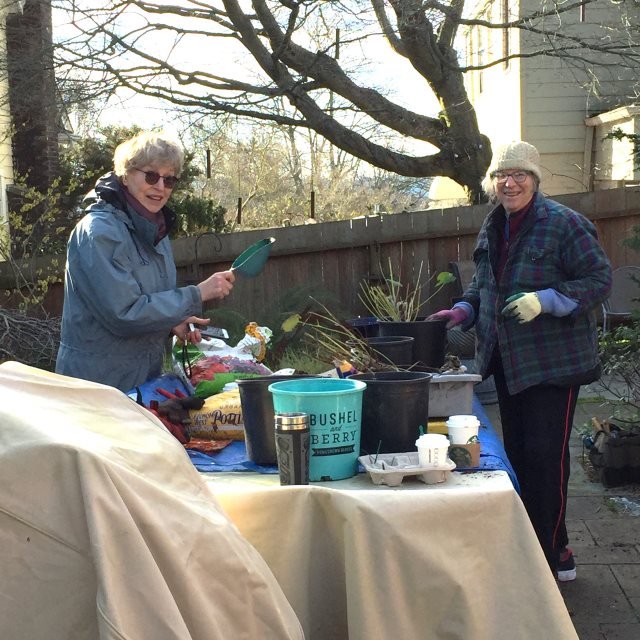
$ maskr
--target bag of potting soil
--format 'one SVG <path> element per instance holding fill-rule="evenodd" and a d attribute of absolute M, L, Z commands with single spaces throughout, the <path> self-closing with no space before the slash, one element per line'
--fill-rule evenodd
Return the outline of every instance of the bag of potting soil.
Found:
<path fill-rule="evenodd" d="M 194 438 L 209 440 L 244 440 L 244 425 L 239 390 L 235 389 L 216 394 L 207 398 L 202 408 L 188 412 L 192 423 L 186 428 L 189 435 Z"/>

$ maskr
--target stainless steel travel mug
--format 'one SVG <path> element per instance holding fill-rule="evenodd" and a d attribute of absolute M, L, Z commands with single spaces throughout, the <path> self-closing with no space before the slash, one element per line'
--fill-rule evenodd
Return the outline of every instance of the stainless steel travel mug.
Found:
<path fill-rule="evenodd" d="M 308 413 L 276 413 L 275 418 L 275 437 L 277 458 L 281 485 L 304 485 L 309 484 L 309 426 Z"/>

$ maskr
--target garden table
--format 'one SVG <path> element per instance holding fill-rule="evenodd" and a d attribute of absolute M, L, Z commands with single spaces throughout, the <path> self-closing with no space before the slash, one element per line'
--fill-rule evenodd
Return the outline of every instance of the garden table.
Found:
<path fill-rule="evenodd" d="M 218 470 L 199 474 L 233 523 L 265 560 L 303 626 L 307 640 L 422 639 L 454 638 L 479 640 L 501 638 L 529 640 L 577 638 L 562 597 L 544 557 L 517 491 L 517 483 L 501 441 L 476 397 L 472 408 L 484 427 L 480 431 L 484 469 L 469 473 L 451 472 L 443 484 L 428 485 L 407 477 L 400 487 L 374 486 L 365 473 L 346 480 L 282 487 L 275 469 L 256 467 L 249 472 L 243 443 L 237 442 L 212 458 L 191 456 L 196 466 Z"/>
<path fill-rule="evenodd" d="M 269 566 L 303 625 L 307 640 L 337 640 L 471 638 L 475 640 L 502 638 L 540 640 L 577 638 L 562 597 L 547 564 L 525 510 L 506 472 L 451 473 L 444 484 L 429 485 L 406 478 L 400 487 L 374 486 L 365 474 L 339 481 L 280 487 L 278 476 L 252 473 L 203 473 L 209 488 L 244 537 L 257 549 Z"/>

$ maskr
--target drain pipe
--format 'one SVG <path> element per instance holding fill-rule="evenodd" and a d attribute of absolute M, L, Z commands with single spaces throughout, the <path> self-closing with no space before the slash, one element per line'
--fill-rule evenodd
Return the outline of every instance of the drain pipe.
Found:
<path fill-rule="evenodd" d="M 585 118 L 585 136 L 582 178 L 583 185 L 589 193 L 594 190 L 594 176 L 593 165 L 594 141 L 598 124 L 601 122 L 597 116 L 592 118 Z"/>

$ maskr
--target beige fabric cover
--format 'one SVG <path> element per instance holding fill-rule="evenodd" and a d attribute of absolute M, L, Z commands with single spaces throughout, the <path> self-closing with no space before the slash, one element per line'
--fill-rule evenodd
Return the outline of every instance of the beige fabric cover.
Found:
<path fill-rule="evenodd" d="M 110 387 L 55 375 L 14 363 L 0 365 L 0 637 L 4 640 L 130 640 L 301 639 L 303 635 L 299 622 L 265 562 L 228 519 L 179 444 L 156 419 L 122 393 Z"/>
<path fill-rule="evenodd" d="M 483 472 L 471 474 L 451 473 L 446 483 L 428 486 L 416 480 L 405 480 L 400 488 L 375 487 L 364 473 L 349 480 L 300 486 L 281 487 L 277 476 L 230 473 L 204 474 L 223 508 L 269 564 L 303 625 L 307 640 L 578 640 L 560 591 L 545 559 L 521 501 L 505 472 Z"/>

